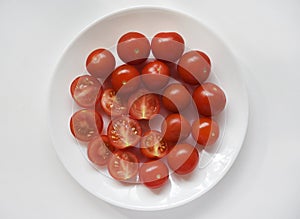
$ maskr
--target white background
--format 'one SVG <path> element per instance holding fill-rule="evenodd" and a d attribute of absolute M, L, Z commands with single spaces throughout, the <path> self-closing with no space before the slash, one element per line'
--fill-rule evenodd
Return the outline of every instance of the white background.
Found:
<path fill-rule="evenodd" d="M 0 168 L 0 219 L 15 218 L 70 218 L 74 219 L 89 218 L 158 218 L 244 219 L 275 219 L 279 218 L 292 219 L 300 218 L 300 117 L 300 73 L 299 69 L 300 57 L 300 0 L 242 0 L 156 1 L 108 1 L 60 0 L 44 1 L 0 0 L 0 131 L 1 135 Z M 137 212 L 112 206 L 98 199 L 84 190 L 69 174 L 64 168 L 53 149 L 49 134 L 47 120 L 47 102 L 51 76 L 56 65 L 64 49 L 80 30 L 93 21 L 114 11 L 135 5 L 160 5 L 181 10 L 196 17 L 222 37 L 240 59 L 247 72 L 244 76 L 248 88 L 250 103 L 249 129 L 242 149 L 235 163 L 226 176 L 208 193 L 187 205 L 174 209 L 157 212 Z"/>

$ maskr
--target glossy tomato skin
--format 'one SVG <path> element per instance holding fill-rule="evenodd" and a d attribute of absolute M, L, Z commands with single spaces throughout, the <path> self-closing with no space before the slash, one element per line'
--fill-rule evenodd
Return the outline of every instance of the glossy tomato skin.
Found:
<path fill-rule="evenodd" d="M 111 74 L 115 67 L 116 63 L 115 59 L 112 53 L 108 50 L 101 48 L 96 50 L 95 50 L 88 55 L 86 62 L 86 68 L 89 73 L 93 76 L 97 78 L 105 78 L 110 74 Z"/>
<path fill-rule="evenodd" d="M 132 119 L 127 116 L 121 116 L 112 120 L 109 124 L 107 130 L 107 134 L 110 141 L 112 145 L 118 149 L 124 149 L 133 146 L 137 145 L 140 139 L 142 130 L 137 120 Z"/>
<path fill-rule="evenodd" d="M 111 156 L 115 149 L 110 143 L 108 138 L 106 135 L 103 135 L 96 137 L 89 142 L 88 144 L 88 148 L 87 152 L 89 160 L 95 164 L 101 166 L 102 166 L 106 165 Z"/>
<path fill-rule="evenodd" d="M 197 143 L 203 146 L 207 146 L 215 144 L 219 136 L 219 126 L 217 122 L 212 119 L 207 117 L 207 118 L 204 117 L 194 121 L 192 125 L 192 134 L 193 138 L 197 141 Z"/>
<path fill-rule="evenodd" d="M 75 78 L 71 84 L 70 88 L 70 92 L 76 104 L 84 108 L 92 108 L 94 107 L 102 92 L 102 88 L 101 84 L 95 77 L 87 75 L 83 75 L 76 78 Z"/>
<path fill-rule="evenodd" d="M 137 69 L 133 66 L 125 64 L 116 68 L 113 72 L 111 78 L 111 83 L 113 88 L 116 92 L 125 93 L 130 93 L 134 91 L 139 87 L 140 81 L 140 74 Z"/>
<path fill-rule="evenodd" d="M 221 88 L 215 84 L 208 82 L 201 85 L 194 90 L 193 95 L 193 99 L 198 111 L 201 115 L 209 117 L 210 116 L 216 115 L 223 111 L 225 107 L 226 103 L 226 98 L 225 94 Z"/>
<path fill-rule="evenodd" d="M 109 88 L 107 89 L 105 89 L 102 94 L 100 100 L 101 107 L 103 110 L 108 116 L 115 117 L 123 115 L 127 113 L 127 108 L 126 104 L 122 101 L 121 97 L 117 96 L 115 91 L 113 89 Z"/>
<path fill-rule="evenodd" d="M 161 130 L 163 134 L 165 139 L 168 141 L 175 142 L 186 139 L 190 134 L 191 130 L 191 126 L 187 120 L 184 116 L 178 113 L 173 113 L 175 114 L 169 114 L 165 119 L 161 125 Z"/>
<path fill-rule="evenodd" d="M 160 61 L 156 60 L 155 60 L 146 64 L 142 70 L 142 80 L 145 86 L 150 90 L 159 90 L 161 89 L 168 83 L 170 75 L 170 71 L 168 66 L 164 63 Z"/>
<path fill-rule="evenodd" d="M 163 157 L 167 155 L 168 151 L 168 145 L 166 140 L 165 140 L 160 132 L 153 130 L 149 130 L 151 131 L 146 132 L 141 139 L 141 142 L 140 149 L 143 155 L 149 158 L 154 159 L 158 159 Z"/>
<path fill-rule="evenodd" d="M 115 179 L 119 181 L 123 181 L 124 182 L 129 181 L 133 179 L 137 176 L 139 168 L 138 160 L 137 156 L 133 153 L 126 151 L 119 150 L 114 153 L 109 160 L 107 165 L 109 174 Z"/>
<path fill-rule="evenodd" d="M 169 171 L 167 166 L 160 160 L 153 160 L 155 161 L 150 161 L 142 164 L 139 170 L 139 173 L 140 181 L 149 188 L 152 189 L 156 189 L 161 187 L 167 183 L 169 178 Z"/>
<path fill-rule="evenodd" d="M 156 34 L 153 38 L 151 42 L 151 46 L 152 52 L 156 59 L 169 62 L 175 62 L 180 58 L 184 51 L 185 45 L 183 37 L 179 34 L 175 32 L 161 32 Z"/>
<path fill-rule="evenodd" d="M 186 87 L 181 84 L 177 83 L 173 83 L 175 84 L 171 84 L 164 90 L 162 98 L 162 102 L 166 109 L 173 112 L 178 112 L 185 109 L 190 103 L 191 99 L 191 96 L 189 92 L 186 88 Z"/>
<path fill-rule="evenodd" d="M 191 145 L 189 144 L 178 144 L 174 146 L 174 147 L 169 153 L 167 157 L 167 160 L 170 168 L 176 173 L 180 175 L 184 175 L 190 173 L 195 169 L 198 164 L 199 160 L 199 154 L 197 149 Z"/>
<path fill-rule="evenodd" d="M 117 46 L 117 52 L 121 60 L 126 63 L 131 65 L 135 65 L 143 62 L 146 61 L 150 53 L 150 43 L 148 39 L 142 34 L 137 32 L 129 32 L 120 37 Z"/>
<path fill-rule="evenodd" d="M 83 109 L 78 111 L 73 114 L 70 120 L 70 128 L 71 132 L 75 138 L 81 141 L 86 142 L 90 141 L 91 140 L 95 137 L 101 135 L 101 134 L 103 127 L 103 122 L 102 118 L 100 114 L 94 110 L 88 109 Z"/>
<path fill-rule="evenodd" d="M 186 53 L 181 57 L 179 61 L 177 66 L 177 70 L 179 74 L 183 81 L 192 85 L 195 85 L 203 83 L 209 77 L 211 69 L 211 62 L 209 58 L 205 53 L 201 51 L 194 50 Z"/>

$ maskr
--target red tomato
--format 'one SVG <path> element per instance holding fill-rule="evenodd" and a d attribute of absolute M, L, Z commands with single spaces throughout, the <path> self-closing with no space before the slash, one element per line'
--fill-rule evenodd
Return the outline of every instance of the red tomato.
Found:
<path fill-rule="evenodd" d="M 192 127 L 192 134 L 193 138 L 197 141 L 198 144 L 205 146 L 214 144 L 217 140 L 219 136 L 219 127 L 217 123 L 213 119 L 209 118 L 201 118 L 193 122 Z"/>
<path fill-rule="evenodd" d="M 89 73 L 94 76 L 98 78 L 105 78 L 110 74 L 111 74 L 115 67 L 116 62 L 114 57 L 110 51 L 101 48 L 101 49 L 94 50 L 92 53 L 90 53 L 86 61 L 86 68 Z"/>
<path fill-rule="evenodd" d="M 112 89 L 107 89 L 103 91 L 100 101 L 101 106 L 104 111 L 107 115 L 115 117 L 116 116 L 124 115 L 127 111 L 127 109 L 126 105 L 122 102 L 121 98 L 117 96 L 115 91 Z"/>
<path fill-rule="evenodd" d="M 125 64 L 124 64 L 115 69 L 112 74 L 111 81 L 113 88 L 115 91 L 119 91 L 119 89 L 121 93 L 129 93 L 135 91 L 138 87 L 140 83 L 140 78 L 137 76 L 140 76 L 140 74 L 136 68 L 132 66 Z"/>
<path fill-rule="evenodd" d="M 189 92 L 183 85 L 176 83 L 170 85 L 164 90 L 162 100 L 163 104 L 165 107 L 167 109 L 173 112 L 177 112 L 182 110 L 184 109 L 190 104 L 191 96 Z"/>
<path fill-rule="evenodd" d="M 153 38 L 151 42 L 151 46 L 152 52 L 156 59 L 157 59 L 170 62 L 175 62 L 180 58 L 184 51 L 185 46 L 183 37 L 182 36 L 175 32 L 161 32 L 156 34 Z"/>
<path fill-rule="evenodd" d="M 142 80 L 146 87 L 151 90 L 157 90 L 161 89 L 168 83 L 170 75 L 170 71 L 168 66 L 162 62 L 155 60 L 146 64 L 142 70 Z"/>
<path fill-rule="evenodd" d="M 109 123 L 107 131 L 107 134 L 112 145 L 117 148 L 119 149 L 123 149 L 128 147 L 137 145 L 140 139 L 141 135 L 141 128 L 139 124 L 136 120 L 132 119 L 127 116 L 121 116 L 114 119 Z"/>
<path fill-rule="evenodd" d="M 160 132 L 152 130 L 148 131 L 148 133 L 147 131 L 141 139 L 141 143 L 140 147 L 142 154 L 149 158 L 155 159 L 164 157 L 168 152 L 168 147 L 167 143 L 163 138 L 162 134 Z"/>
<path fill-rule="evenodd" d="M 169 176 L 169 172 L 167 167 L 162 161 L 158 160 L 154 160 L 154 161 L 147 162 L 142 164 L 140 168 L 139 173 L 140 180 L 143 184 L 152 189 L 156 189 L 162 187 L 168 180 Z"/>
<path fill-rule="evenodd" d="M 209 76 L 211 69 L 211 63 L 209 58 L 204 52 L 198 51 L 190 51 L 186 53 L 180 58 L 180 59 L 178 63 L 177 70 L 179 74 L 183 80 L 184 81 L 190 84 L 194 85 L 203 83 Z"/>
<path fill-rule="evenodd" d="M 87 109 L 83 109 L 81 110 L 76 112 L 71 118 L 70 123 L 70 127 L 71 131 L 75 138 L 76 138 L 81 141 L 87 142 L 91 140 L 95 137 L 100 135 L 102 131 L 103 127 L 103 122 L 102 118 L 100 114 L 93 110 Z"/>
<path fill-rule="evenodd" d="M 138 163 L 138 159 L 135 154 L 132 153 L 127 151 L 120 151 L 122 150 L 115 152 L 111 157 L 108 163 L 108 170 L 111 176 L 115 179 L 119 181 L 127 181 L 134 178 L 136 175 L 137 177 L 139 167 Z"/>
<path fill-rule="evenodd" d="M 117 46 L 117 52 L 119 56 L 122 61 L 128 64 L 133 64 L 133 65 L 141 63 L 147 60 L 148 57 L 150 53 L 150 45 L 149 41 L 143 34 L 136 32 L 129 32 L 125 34 L 119 39 Z"/>
<path fill-rule="evenodd" d="M 181 140 L 186 139 L 189 135 L 191 131 L 191 127 L 189 123 L 182 114 L 169 114 L 165 119 L 162 124 L 161 126 L 161 130 L 163 134 L 164 137 L 167 141 L 176 142 L 179 140 Z"/>
<path fill-rule="evenodd" d="M 149 120 L 152 116 L 159 113 L 160 109 L 160 104 L 159 97 L 155 94 L 147 93 L 147 94 L 140 96 L 137 98 L 135 98 L 136 94 L 133 94 L 129 99 L 129 113 L 132 118 L 139 120 L 145 119 Z"/>
<path fill-rule="evenodd" d="M 97 165 L 102 166 L 106 165 L 108 161 L 115 149 L 114 148 L 110 143 L 108 138 L 106 135 L 103 135 L 96 137 L 89 142 L 87 152 L 89 160 Z"/>
<path fill-rule="evenodd" d="M 200 114 L 206 116 L 210 116 L 219 114 L 225 108 L 226 102 L 226 97 L 222 89 L 215 84 L 207 82 L 201 85 L 194 90 L 193 95 L 193 99 Z"/>
<path fill-rule="evenodd" d="M 96 102 L 100 96 L 102 91 L 102 88 L 100 83 L 95 77 L 87 75 L 83 75 L 85 76 L 80 76 L 73 80 L 73 81 L 70 87 L 70 91 L 73 98 L 76 103 L 80 106 L 86 108 L 91 108 L 95 106 Z"/>

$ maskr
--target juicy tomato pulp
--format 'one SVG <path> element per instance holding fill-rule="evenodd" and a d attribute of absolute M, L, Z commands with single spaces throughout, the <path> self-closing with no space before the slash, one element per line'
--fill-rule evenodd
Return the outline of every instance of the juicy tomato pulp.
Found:
<path fill-rule="evenodd" d="M 100 101 L 101 106 L 105 113 L 110 116 L 118 116 L 122 115 L 126 113 L 127 109 L 126 105 L 122 102 L 121 98 L 117 96 L 115 91 L 112 89 L 107 89 L 103 91 Z"/>
<path fill-rule="evenodd" d="M 141 139 L 141 143 L 140 147 L 142 154 L 149 158 L 155 159 L 164 157 L 168 152 L 168 146 L 167 142 L 163 139 L 163 137 L 161 133 L 157 131 L 151 130 L 144 134 L 144 135 Z"/>
<path fill-rule="evenodd" d="M 219 136 L 219 127 L 217 123 L 213 119 L 209 118 L 201 118 L 193 122 L 192 127 L 192 134 L 193 138 L 197 141 L 197 143 L 204 146 L 213 145 L 217 140 Z"/>
<path fill-rule="evenodd" d="M 136 120 L 132 119 L 127 116 L 121 116 L 114 119 L 109 123 L 107 131 L 107 134 L 112 145 L 117 148 L 119 149 L 123 149 L 128 147 L 137 145 L 140 139 L 142 130 L 139 124 Z"/>

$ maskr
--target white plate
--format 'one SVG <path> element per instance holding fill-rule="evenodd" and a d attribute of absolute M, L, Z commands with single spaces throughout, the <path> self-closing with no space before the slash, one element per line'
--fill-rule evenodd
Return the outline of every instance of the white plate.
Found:
<path fill-rule="evenodd" d="M 187 15 L 180 12 L 167 9 L 152 7 L 139 7 L 124 10 L 105 17 L 95 22 L 83 30 L 66 49 L 55 71 L 51 86 L 49 101 L 49 110 L 50 128 L 54 146 L 63 164 L 73 177 L 88 191 L 98 197 L 114 205 L 135 210 L 157 210 L 171 208 L 187 203 L 199 197 L 211 189 L 227 172 L 236 158 L 242 145 L 248 122 L 248 99 L 246 90 L 241 77 L 241 69 L 236 59 L 224 42 L 202 23 Z M 126 186 L 115 181 L 101 173 L 91 166 L 83 152 L 84 148 L 79 146 L 70 133 L 69 126 L 69 120 L 73 112 L 73 102 L 69 92 L 69 86 L 72 80 L 77 76 L 85 73 L 85 60 L 88 54 L 93 50 L 100 47 L 111 48 L 115 45 L 121 35 L 129 31 L 137 31 L 143 33 L 147 36 L 152 36 L 159 31 L 175 31 L 181 33 L 189 48 L 199 49 L 207 52 L 212 60 L 213 70 L 215 76 L 211 78 L 212 81 L 217 80 L 226 93 L 228 102 L 225 110 L 218 119 L 222 128 L 222 137 L 218 144 L 217 150 L 211 152 L 207 151 L 202 153 L 199 166 L 190 176 L 180 177 L 172 174 L 169 183 L 162 189 L 158 191 L 152 191 L 142 185 L 131 184 Z"/>

